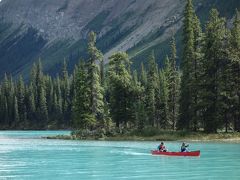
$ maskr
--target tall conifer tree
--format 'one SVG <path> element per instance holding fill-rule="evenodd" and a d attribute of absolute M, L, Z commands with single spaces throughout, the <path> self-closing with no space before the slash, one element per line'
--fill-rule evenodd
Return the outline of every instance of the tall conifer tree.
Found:
<path fill-rule="evenodd" d="M 230 58 L 232 62 L 231 63 L 231 75 L 232 87 L 231 85 L 232 93 L 232 102 L 233 100 L 232 107 L 233 107 L 232 111 L 234 112 L 232 118 L 233 116 L 234 122 L 234 127 L 236 131 L 240 131 L 240 86 L 240 41 L 240 14 L 238 10 L 236 10 L 236 12 L 232 30 L 231 31 L 231 37 L 230 41 L 231 45 L 230 50 Z"/>
<path fill-rule="evenodd" d="M 156 91 L 158 83 L 157 80 L 158 80 L 156 64 L 154 54 L 154 52 L 152 52 L 149 58 L 148 64 L 147 79 L 146 97 L 146 107 L 147 113 L 149 120 L 149 124 L 154 127 L 156 124 Z"/>
<path fill-rule="evenodd" d="M 166 73 L 162 70 L 161 70 L 159 75 L 160 85 L 159 95 L 160 97 L 160 108 L 159 106 L 160 114 L 160 127 L 164 129 L 168 129 L 170 127 L 169 120 L 169 103 L 168 99 L 169 95 L 168 84 L 165 74 Z"/>
<path fill-rule="evenodd" d="M 100 71 L 99 62 L 103 60 L 103 56 L 101 52 L 96 48 L 96 35 L 94 32 L 90 32 L 88 42 L 88 50 L 89 58 L 87 63 L 88 67 L 88 80 L 87 80 L 90 91 L 89 90 L 90 96 L 89 94 L 90 101 L 90 105 L 93 116 L 98 120 L 103 120 L 104 107 L 103 94 L 103 88 L 101 85 L 100 75 Z"/>
<path fill-rule="evenodd" d="M 181 129 L 189 129 L 190 127 L 190 122 L 192 119 L 192 114 L 190 110 L 192 102 L 192 92 L 190 86 L 192 68 L 192 64 L 191 63 L 194 58 L 194 31 L 193 27 L 194 15 L 194 10 L 192 2 L 192 0 L 187 0 L 187 3 L 184 11 L 183 32 L 183 54 L 181 62 L 182 77 L 181 84 L 180 108 L 180 116 L 178 124 L 178 128 Z"/>
<path fill-rule="evenodd" d="M 175 40 L 174 37 L 173 37 L 171 41 L 171 50 L 170 61 L 168 60 L 166 60 L 167 67 L 165 67 L 166 78 L 167 82 L 167 86 L 169 95 L 168 100 L 168 108 L 169 120 L 171 124 L 171 126 L 173 130 L 176 129 L 176 124 L 178 119 L 179 113 L 179 105 L 178 100 L 179 102 L 180 84 L 180 74 L 176 65 L 177 56 Z"/>
<path fill-rule="evenodd" d="M 82 129 L 87 129 L 92 127 L 96 123 L 95 121 L 95 117 L 92 113 L 91 110 L 90 101 L 90 97 L 89 88 L 87 82 L 87 72 L 85 66 L 85 65 L 82 61 L 79 66 L 80 67 L 77 67 L 75 71 L 76 75 L 74 83 L 75 83 L 74 88 L 75 86 L 75 93 L 73 105 L 73 123 L 75 128 Z"/>
<path fill-rule="evenodd" d="M 131 120 L 130 113 L 131 115 L 131 103 L 129 103 L 129 97 L 131 89 L 131 75 L 129 71 L 130 62 L 126 53 L 124 53 L 118 52 L 120 53 L 113 54 L 109 59 L 108 80 L 109 86 L 108 84 L 110 95 L 110 109 L 111 115 L 116 124 L 116 125 L 119 129 L 120 125 L 126 126 L 128 121 Z"/>
<path fill-rule="evenodd" d="M 204 50 L 205 54 L 204 59 L 204 67 L 205 71 L 204 78 L 204 98 L 203 98 L 205 109 L 203 113 L 204 123 L 204 128 L 206 132 L 216 132 L 219 127 L 221 126 L 222 122 L 222 117 L 220 116 L 221 106 L 219 99 L 221 91 L 221 65 L 225 57 L 225 42 L 224 40 L 226 31 L 225 28 L 225 19 L 219 17 L 219 13 L 216 9 L 212 9 L 210 13 L 210 17 L 206 27 L 206 37 Z"/>

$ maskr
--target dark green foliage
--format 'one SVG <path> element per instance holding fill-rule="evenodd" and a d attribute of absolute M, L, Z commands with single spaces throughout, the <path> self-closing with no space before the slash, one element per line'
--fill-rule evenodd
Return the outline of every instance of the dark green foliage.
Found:
<path fill-rule="evenodd" d="M 74 80 L 74 88 L 75 92 L 74 101 L 73 111 L 74 117 L 74 123 L 76 128 L 93 128 L 95 125 L 100 126 L 104 126 L 104 111 L 105 113 L 104 104 L 102 82 L 104 76 L 103 71 L 100 72 L 99 62 L 101 62 L 103 56 L 101 52 L 95 47 L 96 41 L 96 35 L 93 31 L 89 34 L 88 49 L 89 59 L 85 65 L 81 64 L 79 68 L 76 69 Z"/>
<path fill-rule="evenodd" d="M 180 72 L 177 63 L 177 55 L 175 39 L 171 38 L 170 51 L 161 69 L 159 69 L 153 52 L 149 57 L 147 69 L 142 63 L 140 74 L 135 70 L 131 71 L 131 63 L 126 53 L 118 52 L 109 57 L 109 65 L 104 65 L 102 53 L 96 46 L 96 35 L 92 31 L 89 36 L 88 47 L 88 58 L 86 62 L 82 61 L 75 68 L 73 75 L 69 75 L 67 69 L 67 61 L 63 62 L 61 74 L 53 78 L 43 73 L 41 61 L 33 65 L 29 82 L 24 84 L 21 75 L 15 82 L 10 75 L 5 75 L 4 79 L 0 85 L 0 121 L 1 129 L 34 129 L 67 128 L 71 127 L 82 132 L 96 132 L 101 137 L 112 135 L 116 132 L 124 133 L 134 130 L 141 133 L 146 129 L 167 129 L 176 130 L 176 128 L 196 131 L 201 130 L 211 133 L 220 130 L 231 130 L 240 131 L 240 125 L 240 73 L 240 21 L 238 10 L 231 29 L 226 28 L 225 19 L 220 17 L 217 10 L 213 9 L 210 13 L 210 18 L 206 25 L 206 32 L 202 32 L 200 23 L 194 11 L 191 0 L 188 0 L 184 16 L 183 43 L 183 54 Z"/>
<path fill-rule="evenodd" d="M 89 91 L 90 91 L 89 87 L 87 85 L 87 73 L 85 65 L 82 61 L 79 66 L 76 68 L 75 73 L 75 78 L 74 85 L 75 91 L 73 107 L 73 117 L 74 123 L 73 123 L 75 128 L 80 129 L 88 128 L 93 125 L 95 124 L 95 117 L 93 116 L 91 116 L 90 97 Z M 91 117 L 90 119 L 88 118 Z"/>
<path fill-rule="evenodd" d="M 222 81 L 221 77 L 224 70 L 223 64 L 225 60 L 225 48 L 226 50 L 225 41 L 226 30 L 225 25 L 225 19 L 219 17 L 219 15 L 216 9 L 213 9 L 210 13 L 210 18 L 206 28 L 206 36 L 204 52 L 205 53 L 204 60 L 205 60 L 204 65 L 205 74 L 204 75 L 204 94 L 203 101 L 205 102 L 204 107 L 205 105 L 205 110 L 203 113 L 204 124 L 206 132 L 216 132 L 222 122 L 221 123 L 222 118 L 220 114 L 221 108 L 220 96 L 221 96 Z"/>
<path fill-rule="evenodd" d="M 121 126 L 119 125 L 126 125 L 126 123 L 130 120 L 131 120 L 130 112 L 130 108 L 131 108 L 129 100 L 131 88 L 131 75 L 129 71 L 130 62 L 126 53 L 116 53 L 109 58 L 108 82 L 109 83 L 108 88 L 109 86 L 110 102 L 110 111 L 112 118 L 116 123 L 117 128 Z"/>
<path fill-rule="evenodd" d="M 168 100 L 169 96 L 168 82 L 166 78 L 165 72 L 164 71 L 160 71 L 159 80 L 160 85 L 159 88 L 159 104 L 160 104 L 158 108 L 159 108 L 160 120 L 160 127 L 163 129 L 169 129 L 169 104 Z"/>
<path fill-rule="evenodd" d="M 14 102 L 14 113 L 13 117 L 15 121 L 16 125 L 15 129 L 16 127 L 17 129 L 19 122 L 20 118 L 19 117 L 18 106 L 18 102 L 16 97 L 15 95 Z"/>
<path fill-rule="evenodd" d="M 61 79 L 62 99 L 62 109 L 64 117 L 63 118 L 64 123 L 62 124 L 66 124 L 67 126 L 71 125 L 66 123 L 68 123 L 68 119 L 70 119 L 71 115 L 71 105 L 70 88 L 70 81 L 67 69 L 67 64 L 65 60 L 64 61 L 62 72 Z"/>
<path fill-rule="evenodd" d="M 18 112 L 15 113 L 19 113 L 18 117 L 20 121 L 21 122 L 25 122 L 26 120 L 26 113 L 25 96 L 25 88 L 22 76 L 20 76 L 19 80 L 18 80 L 16 92 L 17 102 L 16 106 L 18 107 Z M 17 128 L 19 125 L 20 124 L 16 124 Z"/>
<path fill-rule="evenodd" d="M 180 108 L 180 118 L 178 124 L 178 129 L 187 129 L 196 131 L 198 128 L 198 124 L 200 120 L 200 111 L 201 109 L 199 99 L 200 93 L 199 89 L 202 81 L 201 77 L 203 72 L 203 64 L 202 60 L 203 56 L 202 50 L 203 44 L 203 37 L 201 28 L 199 20 L 194 11 L 192 5 L 191 0 L 189 0 L 186 6 L 183 32 L 183 45 L 184 43 L 182 62 L 181 66 L 183 74 L 182 73 L 181 85 Z"/>
<path fill-rule="evenodd" d="M 234 128 L 236 131 L 240 131 L 240 83 L 240 50 L 239 52 L 240 46 L 240 14 L 238 10 L 236 10 L 236 13 L 234 21 L 232 31 L 231 29 L 230 42 L 230 47 L 229 54 L 230 64 L 231 62 L 229 69 L 230 76 L 228 80 L 229 83 L 228 83 L 231 89 L 230 97 L 231 99 L 231 104 L 230 108 L 233 113 L 232 117 L 231 117 L 234 121 Z"/>
<path fill-rule="evenodd" d="M 192 119 L 191 109 L 192 99 L 192 93 L 190 83 L 191 83 L 192 63 L 191 65 L 193 58 L 194 60 L 194 26 L 193 26 L 195 14 L 194 13 L 193 5 L 192 4 L 192 0 L 187 0 L 187 3 L 184 11 L 183 40 L 183 54 L 181 63 L 182 75 L 181 86 L 180 107 L 180 118 L 178 124 L 178 128 L 182 129 L 185 128 L 190 129 L 190 123 Z"/>
<path fill-rule="evenodd" d="M 195 131 L 197 131 L 199 126 L 198 124 L 201 118 L 201 112 L 204 108 L 205 107 L 201 107 L 200 97 L 202 92 L 201 89 L 202 89 L 201 85 L 203 85 L 204 78 L 203 77 L 203 54 L 203 35 L 198 17 L 195 14 L 193 22 L 194 38 L 194 52 L 192 62 L 191 61 L 192 66 L 192 70 L 190 75 L 191 77 L 190 83 L 192 94 L 192 99 L 190 109 L 190 111 L 192 115 L 192 119 L 190 122 L 190 128 Z"/>
<path fill-rule="evenodd" d="M 103 56 L 101 52 L 96 48 L 96 35 L 94 32 L 90 32 L 89 37 L 88 46 L 88 50 L 89 58 L 87 62 L 87 85 L 89 89 L 90 107 L 92 115 L 92 116 L 96 118 L 99 122 L 103 120 L 104 107 L 103 96 L 103 88 L 101 85 L 101 80 L 99 62 L 103 61 Z"/>
<path fill-rule="evenodd" d="M 137 71 L 134 71 L 132 81 L 130 94 L 129 98 L 131 109 L 131 123 L 135 126 L 137 126 L 139 130 L 143 129 L 147 122 L 147 117 L 145 107 L 145 97 L 144 93 L 145 91 L 144 87 L 138 79 L 138 76 Z"/>
<path fill-rule="evenodd" d="M 0 85 L 0 114 L 1 122 L 0 120 L 1 129 L 35 129 L 58 128 L 65 128 L 70 126 L 70 117 L 71 109 L 69 103 L 66 109 L 61 108 L 64 106 L 64 102 L 71 102 L 71 97 L 62 93 L 63 92 L 70 92 L 69 87 L 64 85 L 69 83 L 70 86 L 71 82 L 67 76 L 67 72 L 66 71 L 63 80 L 57 78 L 53 81 L 50 77 L 43 74 L 40 60 L 39 63 L 34 65 L 31 72 L 31 79 L 28 84 L 24 84 L 22 76 L 20 76 L 16 83 L 12 80 L 11 76 L 5 75 L 5 80 Z"/>
<path fill-rule="evenodd" d="M 146 113 L 145 106 L 142 102 L 143 101 L 138 101 L 140 102 L 137 102 L 135 109 L 136 107 L 136 118 L 138 121 L 137 126 L 137 128 L 140 132 L 143 128 L 144 129 L 146 122 L 147 117 Z"/>
<path fill-rule="evenodd" d="M 169 122 L 173 130 L 176 129 L 176 125 L 178 120 L 179 112 L 179 105 L 178 100 L 179 102 L 180 88 L 180 73 L 176 64 L 177 56 L 175 40 L 176 39 L 172 38 L 171 45 L 171 52 L 170 61 L 167 56 L 166 60 L 165 67 L 165 71 L 167 83 L 168 95 L 168 110 Z"/>
<path fill-rule="evenodd" d="M 155 60 L 154 53 L 153 51 L 149 58 L 148 68 L 147 75 L 147 79 L 146 96 L 146 109 L 148 117 L 149 125 L 150 125 L 154 127 L 157 123 L 156 122 L 156 94 L 158 82 L 157 66 Z"/>

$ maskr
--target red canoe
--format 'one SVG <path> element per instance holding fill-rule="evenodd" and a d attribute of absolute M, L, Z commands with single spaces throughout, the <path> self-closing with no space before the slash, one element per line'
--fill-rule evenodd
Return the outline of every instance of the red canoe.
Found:
<path fill-rule="evenodd" d="M 162 152 L 157 150 L 153 150 L 151 151 L 152 155 L 159 155 L 174 156 L 200 156 L 200 151 L 185 152 Z"/>

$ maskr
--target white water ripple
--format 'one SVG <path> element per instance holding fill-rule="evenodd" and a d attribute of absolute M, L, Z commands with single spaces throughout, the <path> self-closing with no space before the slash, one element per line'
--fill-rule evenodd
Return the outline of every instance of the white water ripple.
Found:
<path fill-rule="evenodd" d="M 47 131 L 22 131 L 12 132 L 0 131 L 0 179 L 23 180 L 54 179 L 61 180 L 69 179 L 73 180 L 78 179 L 114 179 L 182 179 L 186 180 L 191 179 L 239 179 L 240 175 L 239 169 L 240 165 L 240 145 L 232 143 L 204 143 L 198 142 L 189 144 L 192 150 L 201 149 L 201 158 L 152 156 L 149 151 L 156 148 L 158 142 L 121 142 L 87 141 L 73 141 L 41 139 L 40 137 L 49 135 L 65 133 L 71 133 L 64 131 L 57 132 Z M 177 151 L 179 148 L 179 142 L 164 142 L 170 150 Z M 222 151 L 226 149 L 229 151 Z"/>

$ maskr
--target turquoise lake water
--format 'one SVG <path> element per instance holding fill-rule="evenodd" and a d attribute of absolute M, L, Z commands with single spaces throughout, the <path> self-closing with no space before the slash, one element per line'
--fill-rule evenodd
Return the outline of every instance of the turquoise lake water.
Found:
<path fill-rule="evenodd" d="M 85 141 L 50 140 L 40 138 L 43 136 L 62 134 L 69 134 L 69 131 L 0 131 L 0 180 L 10 179 L 23 180 L 34 180 L 38 179 L 49 180 L 53 179 L 68 180 L 72 180 L 77 179 L 82 180 L 101 179 L 105 180 L 124 179 L 142 179 L 146 180 L 157 179 L 182 179 L 186 180 L 199 179 L 240 179 L 240 144 L 234 143 L 190 143 L 190 150 L 201 150 L 201 157 L 176 157 L 154 156 L 150 155 L 150 150 L 156 148 L 158 142 L 119 142 Z M 169 150 L 179 151 L 180 142 L 164 142 Z"/>

